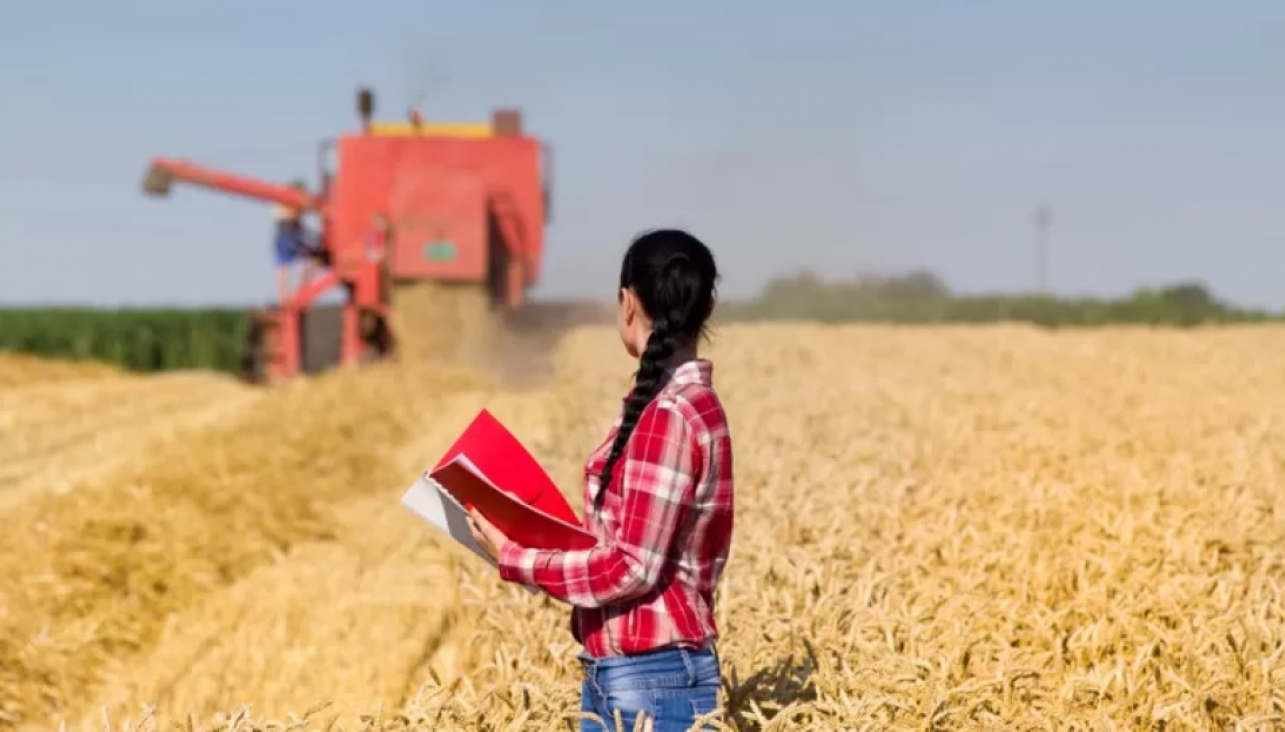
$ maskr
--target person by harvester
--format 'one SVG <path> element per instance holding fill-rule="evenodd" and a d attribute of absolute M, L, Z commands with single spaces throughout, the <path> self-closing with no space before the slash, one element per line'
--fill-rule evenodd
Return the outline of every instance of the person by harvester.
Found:
<path fill-rule="evenodd" d="M 717 711 L 721 669 L 715 648 L 714 591 L 728 560 L 734 516 L 732 448 L 727 418 L 712 383 L 713 364 L 697 354 L 713 310 L 718 272 L 711 251 L 695 237 L 681 230 L 657 230 L 642 235 L 631 244 L 620 267 L 617 323 L 624 348 L 639 361 L 634 385 L 612 427 L 585 462 L 584 527 L 600 538 L 597 547 L 581 551 L 539 550 L 518 545 L 475 510 L 469 512 L 474 540 L 497 562 L 502 580 L 535 586 L 572 606 L 572 633 L 584 648 L 579 657 L 583 671 L 581 712 L 603 719 L 607 726 L 582 718 L 580 732 L 615 730 L 617 715 L 627 730 L 645 718 L 653 732 L 690 730 L 698 717 Z"/>
<path fill-rule="evenodd" d="M 309 236 L 302 222 L 303 213 L 300 209 L 282 204 L 275 204 L 273 208 L 274 228 L 274 258 L 277 269 L 278 296 L 280 304 L 287 302 L 290 296 L 290 271 L 293 264 L 300 258 L 304 259 L 304 268 L 301 279 L 301 286 L 307 284 L 315 273 L 317 266 L 318 249 L 308 241 Z M 307 186 L 301 181 L 295 181 L 292 186 L 299 190 L 305 190 Z"/>

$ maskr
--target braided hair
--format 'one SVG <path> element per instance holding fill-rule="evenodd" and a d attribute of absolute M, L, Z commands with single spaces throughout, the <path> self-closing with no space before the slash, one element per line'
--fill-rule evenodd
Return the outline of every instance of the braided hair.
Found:
<path fill-rule="evenodd" d="M 613 473 L 642 414 L 664 384 L 669 361 L 678 350 L 707 335 L 707 325 L 713 306 L 718 272 L 712 253 L 699 239 L 682 230 L 662 229 L 642 234 L 632 242 L 623 259 L 620 275 L 620 292 L 632 290 L 653 326 L 645 347 L 640 356 L 633 387 L 625 403 L 621 423 L 600 477 L 600 486 L 594 500 L 595 511 L 600 509 Z"/>

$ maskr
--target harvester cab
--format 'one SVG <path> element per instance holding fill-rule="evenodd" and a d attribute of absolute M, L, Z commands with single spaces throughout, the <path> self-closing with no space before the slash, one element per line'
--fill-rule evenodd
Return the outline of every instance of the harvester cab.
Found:
<path fill-rule="evenodd" d="M 519 109 L 496 110 L 488 124 L 428 124 L 415 113 L 405 122 L 374 121 L 374 94 L 362 88 L 356 97 L 361 129 L 320 143 L 317 186 L 314 191 L 240 176 L 180 159 L 153 158 L 142 183 L 145 193 L 164 197 L 179 182 L 307 212 L 319 218 L 318 247 L 326 271 L 292 292 L 286 300 L 252 315 L 243 362 L 247 380 L 277 382 L 305 373 L 389 357 L 396 337 L 390 321 L 390 289 L 401 283 L 429 281 L 484 288 L 495 308 L 516 309 L 525 306 L 527 290 L 539 280 L 549 206 L 549 146 L 524 133 Z M 343 295 L 340 306 L 321 306 L 317 299 L 337 289 Z"/>

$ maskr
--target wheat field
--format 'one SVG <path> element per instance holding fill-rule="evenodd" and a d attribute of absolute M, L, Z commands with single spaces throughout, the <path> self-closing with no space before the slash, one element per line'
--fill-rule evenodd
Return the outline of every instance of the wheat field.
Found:
<path fill-rule="evenodd" d="M 1049 332 L 1021 326 L 904 328 L 780 323 L 720 327 L 708 352 L 733 425 L 738 499 L 733 553 L 718 604 L 727 730 L 1285 730 L 1285 520 L 1279 478 L 1285 459 L 1285 327 L 1177 331 L 1118 329 Z M 470 372 L 406 360 L 261 391 L 208 375 L 57 374 L 58 382 L 0 374 L 0 730 L 42 730 L 569 730 L 580 700 L 566 607 L 500 583 L 486 565 L 442 539 L 397 503 L 402 491 L 482 406 L 494 411 L 544 460 L 577 508 L 582 459 L 612 418 L 632 368 L 610 328 L 580 328 L 557 344 L 554 378 L 520 390 Z"/>

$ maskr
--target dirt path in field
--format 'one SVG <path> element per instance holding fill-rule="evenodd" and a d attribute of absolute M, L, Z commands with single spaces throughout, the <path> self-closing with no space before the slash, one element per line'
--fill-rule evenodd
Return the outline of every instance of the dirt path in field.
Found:
<path fill-rule="evenodd" d="M 177 373 L 144 378 L 123 378 L 37 384 L 7 391 L 0 396 L 0 510 L 29 496 L 32 491 L 66 492 L 110 473 L 147 462 L 164 443 L 236 415 L 257 402 L 265 394 L 223 376 L 200 373 Z"/>

